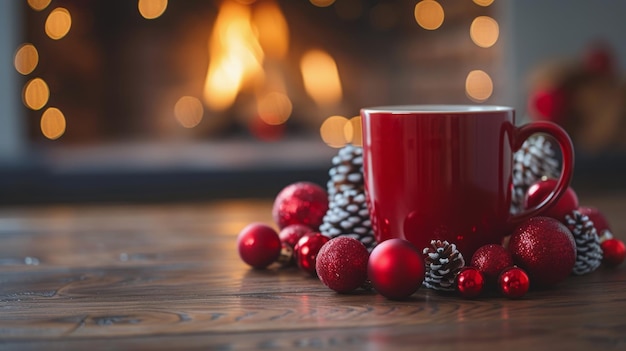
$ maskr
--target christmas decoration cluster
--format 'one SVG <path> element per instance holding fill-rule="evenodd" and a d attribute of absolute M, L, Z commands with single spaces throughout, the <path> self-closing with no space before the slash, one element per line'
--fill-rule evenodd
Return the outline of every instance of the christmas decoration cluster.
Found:
<path fill-rule="evenodd" d="M 444 292 L 455 292 L 464 298 L 473 298 L 495 291 L 508 298 L 515 299 L 524 297 L 531 286 L 542 287 L 555 285 L 572 275 L 590 274 L 602 265 L 617 266 L 626 259 L 626 248 L 623 242 L 613 237 L 608 221 L 600 211 L 594 208 L 580 206 L 575 192 L 570 187 L 556 204 L 544 212 L 541 217 L 533 217 L 522 223 L 509 234 L 507 245 L 491 244 L 481 247 L 470 257 L 464 257 L 453 242 L 433 239 L 428 247 L 418 249 L 408 241 L 401 239 L 391 239 L 376 244 L 366 204 L 362 170 L 362 148 L 350 145 L 340 149 L 333 161 L 326 190 L 311 182 L 299 182 L 288 185 L 275 198 L 272 213 L 278 231 L 263 223 L 251 223 L 239 233 L 237 245 L 241 259 L 255 269 L 296 265 L 300 270 L 317 277 L 327 287 L 339 293 L 349 293 L 358 289 L 374 290 L 387 298 L 395 300 L 408 298 L 421 287 Z M 513 180 L 514 191 L 512 213 L 538 205 L 555 188 L 555 181 L 552 177 L 558 175 L 558 164 L 545 138 L 535 137 L 528 140 L 515 156 Z M 523 200 L 515 200 L 516 192 L 523 193 Z"/>

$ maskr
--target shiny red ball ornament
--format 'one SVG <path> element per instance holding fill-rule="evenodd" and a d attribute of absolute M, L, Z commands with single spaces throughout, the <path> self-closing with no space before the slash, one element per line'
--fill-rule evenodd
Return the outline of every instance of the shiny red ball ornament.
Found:
<path fill-rule="evenodd" d="M 464 267 L 458 274 L 455 281 L 456 283 L 456 289 L 460 295 L 466 298 L 474 298 L 480 295 L 484 287 L 486 282 L 483 275 L 480 270 L 474 267 Z"/>
<path fill-rule="evenodd" d="M 318 232 L 313 232 L 304 235 L 303 237 L 299 239 L 294 249 L 294 253 L 297 266 L 304 271 L 314 276 L 316 275 L 316 259 L 319 252 L 323 245 L 329 241 L 330 239 Z"/>
<path fill-rule="evenodd" d="M 556 219 L 548 217 L 533 217 L 524 222 L 514 230 L 510 238 L 508 248 L 515 263 L 526 271 L 533 283 L 539 286 L 549 286 L 557 284 L 569 276 L 574 266 L 576 259 L 576 246 L 573 236 L 567 227 Z"/>
<path fill-rule="evenodd" d="M 242 260 L 249 265 L 255 268 L 260 269 L 267 267 L 279 258 L 281 251 L 281 242 L 276 231 L 272 228 L 262 223 L 251 223 L 242 229 L 239 234 L 237 240 L 238 252 Z"/>
<path fill-rule="evenodd" d="M 474 253 L 471 259 L 470 265 L 477 268 L 483 275 L 486 281 L 490 284 L 496 283 L 498 277 L 503 270 L 513 265 L 513 260 L 511 255 L 503 246 L 495 244 L 489 244 L 481 247 Z"/>
<path fill-rule="evenodd" d="M 335 291 L 341 293 L 348 293 L 362 286 L 365 282 L 367 278 L 367 270 L 369 253 L 366 247 L 358 240 L 348 237 L 337 237 L 332 239 L 322 246 L 316 258 L 316 270 L 319 278 L 326 286 Z"/>
<path fill-rule="evenodd" d="M 604 240 L 613 238 L 611 227 L 603 213 L 596 208 L 590 207 L 583 207 L 581 206 L 578 210 L 581 214 L 586 215 L 593 222 L 601 242 L 605 241 Z"/>
<path fill-rule="evenodd" d="M 541 216 L 551 217 L 563 222 L 566 215 L 571 213 L 574 210 L 579 207 L 579 201 L 577 195 L 571 187 L 569 187 L 557 202 L 550 207 L 541 212 Z M 530 186 L 527 192 L 525 200 L 525 208 L 531 208 L 540 204 L 556 187 L 557 181 L 554 179 L 545 179 L 537 182 Z"/>
<path fill-rule="evenodd" d="M 289 245 L 293 248 L 297 244 L 298 240 L 306 234 L 313 232 L 313 229 L 305 225 L 299 224 L 292 224 L 283 228 L 279 233 L 279 237 L 282 242 Z"/>
<path fill-rule="evenodd" d="M 618 239 L 612 238 L 613 239 L 608 239 L 601 243 L 601 247 L 603 251 L 603 262 L 609 266 L 614 267 L 619 265 L 625 261 L 626 255 L 626 247 L 624 243 Z"/>
<path fill-rule="evenodd" d="M 522 297 L 526 294 L 529 289 L 530 285 L 530 280 L 528 276 L 524 270 L 520 268 L 516 267 L 511 267 L 504 270 L 500 275 L 498 279 L 498 282 L 501 293 L 505 296 L 512 299 L 517 299 Z"/>
<path fill-rule="evenodd" d="M 378 244 L 372 251 L 368 263 L 368 276 L 372 283 L 372 285 L 377 292 L 389 299 L 395 300 L 399 300 L 407 298 L 418 290 L 424 280 L 425 274 L 425 267 L 423 257 L 420 251 L 408 241 L 401 239 L 390 239 Z"/>
<path fill-rule="evenodd" d="M 308 226 L 314 230 L 318 229 L 329 206 L 328 196 L 325 190 L 316 184 L 308 182 L 298 182 L 287 186 L 281 190 L 275 199 L 272 212 L 273 218 L 276 223 L 281 229 L 292 224 L 300 224 Z"/>

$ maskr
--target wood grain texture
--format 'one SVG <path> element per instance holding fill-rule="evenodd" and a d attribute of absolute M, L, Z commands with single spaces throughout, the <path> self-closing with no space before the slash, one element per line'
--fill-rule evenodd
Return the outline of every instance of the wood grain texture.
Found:
<path fill-rule="evenodd" d="M 236 233 L 251 221 L 271 222 L 271 202 L 251 200 L 197 204 L 122 206 L 60 206 L 0 209 L 0 350 L 78 349 L 187 350 L 278 349 L 430 350 L 539 349 L 562 350 L 585 349 L 626 349 L 626 268 L 602 269 L 590 275 L 570 278 L 553 289 L 532 291 L 523 300 L 509 300 L 494 294 L 475 300 L 464 300 L 454 295 L 443 295 L 422 288 L 407 301 L 390 301 L 372 292 L 343 295 L 332 292 L 315 279 L 295 269 L 251 270 L 239 260 L 235 247 Z M 621 215 L 626 206 L 626 193 L 580 199 L 584 204 L 602 208 L 612 224 L 616 236 L 624 238 L 626 219 Z"/>

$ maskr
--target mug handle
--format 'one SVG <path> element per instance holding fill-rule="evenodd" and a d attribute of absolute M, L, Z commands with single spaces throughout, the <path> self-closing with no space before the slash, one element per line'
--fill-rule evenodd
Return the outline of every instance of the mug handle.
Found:
<path fill-rule="evenodd" d="M 574 162 L 574 151 L 573 144 L 567 132 L 558 125 L 554 123 L 546 121 L 536 121 L 516 128 L 513 143 L 513 152 L 519 150 L 522 146 L 524 141 L 534 134 L 539 133 L 544 133 L 553 137 L 559 145 L 562 156 L 562 170 L 556 184 L 555 188 L 541 203 L 534 207 L 521 212 L 521 213 L 513 215 L 509 218 L 509 223 L 514 224 L 519 223 L 531 217 L 538 215 L 541 211 L 557 202 L 567 189 L 573 176 Z"/>

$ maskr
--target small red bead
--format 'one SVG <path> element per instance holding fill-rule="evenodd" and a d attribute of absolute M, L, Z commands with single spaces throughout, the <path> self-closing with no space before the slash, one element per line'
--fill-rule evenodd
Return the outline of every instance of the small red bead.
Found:
<path fill-rule="evenodd" d="M 377 245 L 371 253 L 368 263 L 368 276 L 372 283 L 372 285 L 377 292 L 389 299 L 398 300 L 407 298 L 419 289 L 425 277 L 425 267 L 422 254 L 408 241 L 401 239 L 389 239 Z"/>
<path fill-rule="evenodd" d="M 624 243 L 617 239 L 614 238 L 603 241 L 601 245 L 603 252 L 603 263 L 604 263 L 610 266 L 617 266 L 624 262 L 626 255 L 626 247 Z"/>
<path fill-rule="evenodd" d="M 241 230 L 238 236 L 237 243 L 239 255 L 244 262 L 253 267 L 259 269 L 264 268 L 277 260 L 281 251 L 281 243 L 277 233 L 273 228 L 261 223 L 252 223 Z"/>
<path fill-rule="evenodd" d="M 529 289 L 530 285 L 530 281 L 528 276 L 525 271 L 520 268 L 516 267 L 512 267 L 503 271 L 500 276 L 498 281 L 501 293 L 508 298 L 515 299 L 523 297 Z"/>
<path fill-rule="evenodd" d="M 300 238 L 294 249 L 295 259 L 299 268 L 316 277 L 316 258 L 322 246 L 330 240 L 329 237 L 325 236 L 318 232 L 314 232 L 307 234 Z"/>
<path fill-rule="evenodd" d="M 456 289 L 463 297 L 468 298 L 474 298 L 480 295 L 483 290 L 485 284 L 485 280 L 478 268 L 472 267 L 464 267 L 459 273 L 456 278 Z"/>

